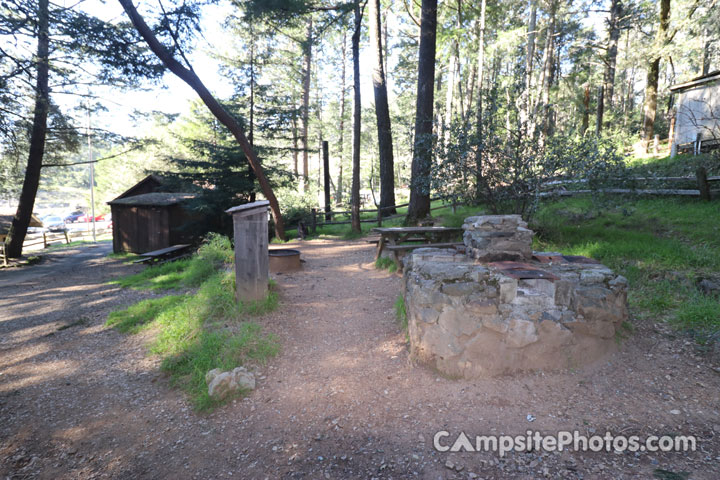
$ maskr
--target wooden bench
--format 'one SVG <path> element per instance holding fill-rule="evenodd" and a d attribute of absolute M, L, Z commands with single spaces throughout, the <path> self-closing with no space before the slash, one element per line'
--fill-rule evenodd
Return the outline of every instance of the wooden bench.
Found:
<path fill-rule="evenodd" d="M 437 243 L 392 245 L 385 246 L 384 248 L 392 252 L 393 252 L 393 258 L 398 270 L 402 270 L 401 254 L 403 254 L 407 251 L 411 251 L 415 249 L 424 248 L 453 248 L 465 245 L 461 242 L 446 242 L 444 243 Z"/>
<path fill-rule="evenodd" d="M 158 264 L 183 258 L 185 250 L 192 246 L 189 244 L 178 244 L 180 245 L 175 245 L 154 251 L 143 253 L 139 255 L 140 259 L 133 261 L 133 263 L 156 263 Z"/>

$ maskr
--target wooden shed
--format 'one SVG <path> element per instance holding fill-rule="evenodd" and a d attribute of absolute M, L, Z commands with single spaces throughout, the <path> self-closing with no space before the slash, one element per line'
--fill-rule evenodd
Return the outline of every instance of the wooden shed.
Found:
<path fill-rule="evenodd" d="M 191 243 L 196 235 L 187 227 L 194 221 L 194 214 L 182 206 L 184 202 L 195 197 L 195 194 L 185 193 L 154 192 L 117 198 L 107 203 L 111 206 L 113 225 L 113 252 L 118 253 L 122 252 L 141 253 L 148 252 L 178 244 Z"/>
<path fill-rule="evenodd" d="M 676 110 L 672 132 L 672 138 L 671 155 L 675 155 L 678 151 L 702 151 L 720 147 L 720 71 L 716 71 L 670 87 L 670 91 L 676 96 Z"/>
<path fill-rule="evenodd" d="M 164 183 L 162 177 L 152 174 L 146 177 L 115 198 L 115 200 L 143 194 L 156 192 L 161 189 Z"/>

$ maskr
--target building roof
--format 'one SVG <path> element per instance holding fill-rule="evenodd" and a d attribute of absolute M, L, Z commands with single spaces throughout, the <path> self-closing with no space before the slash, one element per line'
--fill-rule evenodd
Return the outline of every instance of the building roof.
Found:
<path fill-rule="evenodd" d="M 150 193 L 132 196 L 124 198 L 118 198 L 107 203 L 110 205 L 147 206 L 168 206 L 177 204 L 190 199 L 196 198 L 197 194 L 187 193 L 161 192 L 153 192 L 155 193 Z"/>
<path fill-rule="evenodd" d="M 694 87 L 720 80 L 720 69 L 719 71 L 715 71 L 705 75 L 694 78 L 690 81 L 674 85 L 669 87 L 670 91 L 674 93 L 678 92 Z"/>
<path fill-rule="evenodd" d="M 13 219 L 15 214 L 0 214 L 0 235 L 6 235 L 9 230 Z M 29 227 L 42 227 L 43 225 L 41 221 L 33 214 L 30 221 Z"/>
<path fill-rule="evenodd" d="M 131 187 L 114 199 L 116 200 L 128 197 L 135 195 L 135 192 L 139 190 L 148 184 L 154 185 L 156 188 L 162 186 L 164 182 L 163 181 L 162 177 L 152 174 L 146 177 Z"/>

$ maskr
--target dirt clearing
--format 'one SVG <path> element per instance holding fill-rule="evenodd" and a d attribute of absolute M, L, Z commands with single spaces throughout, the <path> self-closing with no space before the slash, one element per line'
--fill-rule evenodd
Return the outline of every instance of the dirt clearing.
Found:
<path fill-rule="evenodd" d="M 447 379 L 410 361 L 404 335 L 395 319 L 393 306 L 402 286 L 401 277 L 373 268 L 373 248 L 365 243 L 327 240 L 288 246 L 300 249 L 306 262 L 302 272 L 275 276 L 282 306 L 257 321 L 279 337 L 283 351 L 257 372 L 258 388 L 247 398 L 231 402 L 210 414 L 196 414 L 182 392 L 173 389 L 146 348 L 149 334 L 125 335 L 103 326 L 110 310 L 159 294 L 119 289 L 105 281 L 140 269 L 106 257 L 108 246 L 77 248 L 51 253 L 45 263 L 18 271 L 0 272 L 0 476 L 12 478 L 271 478 L 448 478 L 675 478 L 716 479 L 720 474 L 720 371 L 696 351 L 696 346 L 663 324 L 639 323 L 617 353 L 590 368 L 471 381 Z M 528 429 L 548 434 L 577 430 L 587 435 L 687 435 L 697 435 L 697 451 L 688 453 L 538 452 L 511 453 L 501 458 L 496 453 L 438 452 L 432 446 L 436 431 L 449 432 L 442 444 L 449 444 L 463 431 L 473 440 L 476 435 L 525 434 Z"/>

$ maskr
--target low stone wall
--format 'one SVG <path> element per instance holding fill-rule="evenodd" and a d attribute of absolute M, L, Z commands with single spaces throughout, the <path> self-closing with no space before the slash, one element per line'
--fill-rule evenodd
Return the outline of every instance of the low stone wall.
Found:
<path fill-rule="evenodd" d="M 471 378 L 504 374 L 522 371 L 576 367 L 596 360 L 615 348 L 617 331 L 628 316 L 626 304 L 627 281 L 603 265 L 562 262 L 537 263 L 537 267 L 548 273 L 551 279 L 517 279 L 507 273 L 502 266 L 480 263 L 466 255 L 451 250 L 419 249 L 406 257 L 404 273 L 406 305 L 411 351 L 415 357 L 449 376 Z M 465 223 L 472 226 L 466 233 L 466 242 L 473 255 L 494 260 L 511 251 L 507 244 L 519 237 L 525 237 L 526 244 L 516 258 L 528 258 L 529 243 L 525 225 L 512 219 L 489 222 L 483 217 L 471 217 Z M 505 232 L 514 221 L 519 232 L 509 235 L 491 235 L 496 232 Z"/>

